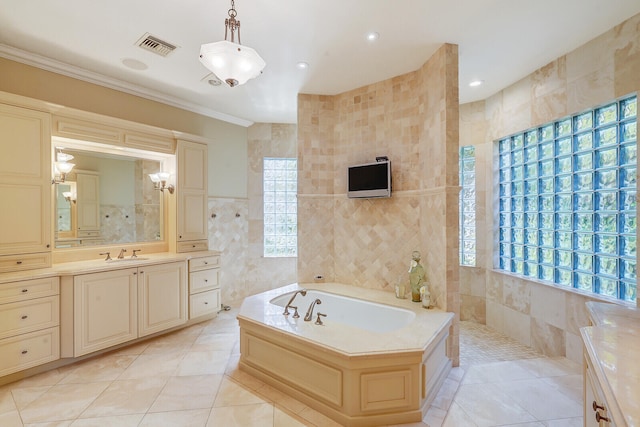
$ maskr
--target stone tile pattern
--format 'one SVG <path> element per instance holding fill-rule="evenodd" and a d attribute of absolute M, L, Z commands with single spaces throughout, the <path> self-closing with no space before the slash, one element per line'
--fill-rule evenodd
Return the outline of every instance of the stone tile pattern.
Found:
<path fill-rule="evenodd" d="M 462 105 L 460 109 L 460 146 L 471 145 L 476 146 L 478 265 L 476 270 L 461 268 L 465 283 L 461 285 L 462 317 L 482 322 L 483 297 L 486 304 L 484 316 L 487 325 L 546 355 L 553 356 L 565 356 L 576 361 L 580 360 L 581 348 L 578 328 L 588 324 L 584 304 L 590 297 L 533 281 L 494 272 L 493 243 L 497 232 L 492 214 L 495 210 L 493 172 L 495 165 L 493 157 L 493 141 L 501 137 L 581 111 L 640 90 L 640 15 L 636 15 L 587 43 L 555 60 L 526 77 L 483 101 Z M 482 287 L 486 287 L 486 295 L 482 295 Z"/>
<path fill-rule="evenodd" d="M 444 45 L 417 71 L 399 76 L 334 96 L 323 96 L 302 94 L 298 95 L 299 232 L 298 281 L 311 281 L 320 273 L 326 280 L 391 291 L 399 280 L 408 281 L 408 269 L 412 250 L 419 250 L 438 306 L 457 313 L 458 301 L 458 117 L 457 45 Z M 393 194 L 391 198 L 374 200 L 346 199 L 346 172 L 349 165 L 371 162 L 383 155 L 387 155 L 392 162 Z M 451 356 L 457 361 L 457 321 L 451 332 L 452 341 Z"/>
<path fill-rule="evenodd" d="M 296 258 L 263 258 L 263 193 L 262 166 L 264 157 L 296 157 L 297 126 L 288 124 L 271 124 L 257 123 L 248 128 L 248 199 L 226 198 L 209 198 L 208 204 L 209 214 L 209 249 L 222 251 L 221 286 L 222 303 L 229 305 L 239 305 L 243 298 L 250 295 L 296 282 Z"/>

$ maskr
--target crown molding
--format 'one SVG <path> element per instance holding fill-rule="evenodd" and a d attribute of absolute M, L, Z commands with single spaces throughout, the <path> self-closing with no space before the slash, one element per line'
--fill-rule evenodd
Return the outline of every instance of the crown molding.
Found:
<path fill-rule="evenodd" d="M 254 122 L 223 113 L 156 91 L 90 71 L 65 63 L 0 43 L 0 57 L 48 71 L 136 96 L 202 115 L 244 127 L 250 127 Z"/>

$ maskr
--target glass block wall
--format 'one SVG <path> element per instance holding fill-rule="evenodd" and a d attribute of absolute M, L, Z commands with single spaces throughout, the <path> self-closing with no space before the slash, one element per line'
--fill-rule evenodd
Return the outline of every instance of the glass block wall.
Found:
<path fill-rule="evenodd" d="M 627 301 L 636 301 L 636 179 L 637 157 L 637 97 L 631 96 L 613 103 L 498 140 L 499 163 L 499 268 L 520 275 Z"/>
<path fill-rule="evenodd" d="M 461 189 L 459 203 L 459 231 L 460 265 L 467 266 L 476 266 L 476 195 L 475 186 L 476 182 L 475 177 L 475 147 L 471 146 L 460 147 L 459 158 L 459 165 L 460 183 Z"/>
<path fill-rule="evenodd" d="M 264 158 L 263 169 L 264 250 L 264 257 L 290 257 L 297 256 L 297 158 Z"/>

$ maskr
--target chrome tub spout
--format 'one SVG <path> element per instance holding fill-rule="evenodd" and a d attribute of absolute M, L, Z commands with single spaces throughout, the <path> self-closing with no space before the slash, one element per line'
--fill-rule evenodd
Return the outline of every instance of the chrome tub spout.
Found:
<path fill-rule="evenodd" d="M 304 318 L 304 321 L 311 321 L 312 319 L 313 314 L 313 310 L 316 304 L 321 304 L 321 300 L 319 299 L 315 299 L 310 305 L 308 309 Z"/>
<path fill-rule="evenodd" d="M 283 314 L 285 316 L 290 314 L 288 310 L 290 307 L 293 308 L 291 305 L 298 294 L 302 294 L 303 297 L 306 296 L 307 291 L 306 289 L 302 289 L 295 292 L 286 305 Z"/>

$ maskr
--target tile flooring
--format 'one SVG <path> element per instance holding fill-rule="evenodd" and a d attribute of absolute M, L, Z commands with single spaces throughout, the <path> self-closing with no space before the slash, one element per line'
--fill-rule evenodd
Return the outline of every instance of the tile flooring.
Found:
<path fill-rule="evenodd" d="M 69 366 L 57 369 L 0 387 L 0 426 L 85 427 L 170 426 L 273 427 L 306 426 L 332 427 L 338 424 L 298 401 L 281 393 L 238 369 L 239 350 L 236 310 L 221 313 L 216 319 Z M 474 427 L 497 426 L 541 427 L 581 426 L 581 371 L 578 365 L 567 360 L 545 358 L 481 325 L 461 322 L 461 367 L 452 370 L 423 422 L 405 425 L 409 427 Z"/>

